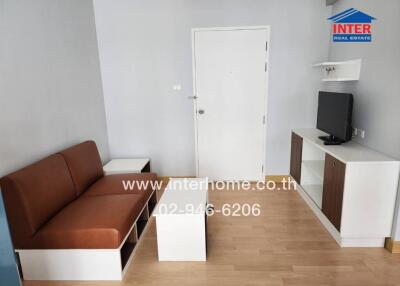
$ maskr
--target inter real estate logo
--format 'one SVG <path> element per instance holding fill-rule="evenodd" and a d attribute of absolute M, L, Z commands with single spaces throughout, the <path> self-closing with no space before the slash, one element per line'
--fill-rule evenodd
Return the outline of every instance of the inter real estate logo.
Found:
<path fill-rule="evenodd" d="M 353 8 L 351 8 L 335 15 L 327 19 L 333 21 L 332 28 L 333 42 L 371 42 L 372 38 L 371 31 L 371 25 L 372 21 L 377 19 Z"/>

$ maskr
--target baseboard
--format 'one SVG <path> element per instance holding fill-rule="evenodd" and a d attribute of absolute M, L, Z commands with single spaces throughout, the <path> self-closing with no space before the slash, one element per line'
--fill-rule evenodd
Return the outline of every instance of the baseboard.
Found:
<path fill-rule="evenodd" d="M 265 180 L 268 181 L 272 181 L 276 183 L 280 183 L 284 180 L 288 181 L 290 179 L 290 175 L 268 175 L 270 176 L 265 176 Z M 195 176 L 159 176 L 158 179 L 158 181 L 160 181 L 164 183 L 168 183 L 170 178 L 195 178 Z"/>
<path fill-rule="evenodd" d="M 265 180 L 268 181 L 272 181 L 276 183 L 280 183 L 284 180 L 288 181 L 290 177 L 289 175 L 268 175 L 270 176 L 265 176 Z"/>
<path fill-rule="evenodd" d="M 395 241 L 390 238 L 386 238 L 385 243 L 385 247 L 389 252 L 394 253 L 400 253 L 400 241 Z"/>
<path fill-rule="evenodd" d="M 169 181 L 170 177 L 166 176 L 160 176 L 156 179 L 160 182 L 162 182 L 163 185 Z"/>
<path fill-rule="evenodd" d="M 156 179 L 164 184 L 168 183 L 171 178 L 195 178 L 195 176 L 160 176 Z"/>

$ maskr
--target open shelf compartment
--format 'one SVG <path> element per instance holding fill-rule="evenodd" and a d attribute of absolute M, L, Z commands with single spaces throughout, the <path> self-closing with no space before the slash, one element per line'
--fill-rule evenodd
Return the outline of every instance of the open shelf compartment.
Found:
<path fill-rule="evenodd" d="M 149 200 L 148 200 L 139 217 L 136 221 L 125 241 L 120 249 L 120 254 L 122 270 L 124 271 L 129 262 L 142 235 L 146 226 L 148 224 L 151 212 L 153 211 L 157 203 L 157 195 L 155 190 Z"/>
<path fill-rule="evenodd" d="M 311 184 L 307 185 L 304 185 L 302 186 L 304 190 L 307 194 L 320 209 L 322 208 L 322 203 L 323 185 L 321 184 Z"/>
<path fill-rule="evenodd" d="M 138 240 L 137 230 L 136 225 L 135 225 L 129 234 L 126 240 L 122 246 L 120 250 L 120 254 L 121 260 L 122 269 L 124 269 L 128 262 L 137 244 Z"/>
<path fill-rule="evenodd" d="M 308 196 L 313 200 L 316 205 L 320 208 L 322 207 L 323 181 L 324 174 L 325 160 L 325 153 L 308 142 L 304 140 L 303 145 L 303 151 L 301 173 L 301 185 Z"/>
<path fill-rule="evenodd" d="M 324 164 L 325 164 L 324 160 L 306 160 L 302 161 L 302 163 L 305 168 L 310 171 L 312 176 L 315 176 L 316 181 L 320 181 L 322 182 L 324 174 Z"/>
<path fill-rule="evenodd" d="M 150 198 L 148 202 L 148 207 L 149 215 L 151 215 L 157 204 L 157 195 L 156 190 Z"/>
<path fill-rule="evenodd" d="M 146 205 L 143 211 L 138 219 L 136 223 L 137 231 L 138 238 L 140 238 L 149 219 L 149 212 L 148 205 Z"/>

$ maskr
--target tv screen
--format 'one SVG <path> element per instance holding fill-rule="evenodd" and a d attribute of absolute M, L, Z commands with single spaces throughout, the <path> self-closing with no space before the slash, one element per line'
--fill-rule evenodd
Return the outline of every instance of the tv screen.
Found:
<path fill-rule="evenodd" d="M 330 136 L 330 141 L 335 140 L 339 142 L 345 142 L 351 140 L 352 136 L 352 120 L 353 98 L 353 94 L 328 92 L 320 91 L 318 99 L 318 105 L 317 128 L 329 134 Z"/>

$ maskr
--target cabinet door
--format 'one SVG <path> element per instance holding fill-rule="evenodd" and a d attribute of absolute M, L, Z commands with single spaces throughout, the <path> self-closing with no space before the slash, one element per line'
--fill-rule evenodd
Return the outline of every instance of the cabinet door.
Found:
<path fill-rule="evenodd" d="M 294 133 L 292 133 L 291 144 L 291 152 L 290 169 L 290 173 L 292 177 L 296 180 L 296 182 L 300 184 L 301 175 L 301 171 L 302 151 L 303 140 L 301 137 Z"/>
<path fill-rule="evenodd" d="M 325 165 L 324 176 L 323 189 L 322 210 L 325 215 L 336 228 L 339 232 L 341 225 L 342 207 L 344 186 L 345 174 L 346 165 L 340 161 L 328 154 L 326 154 L 325 159 Z"/>

